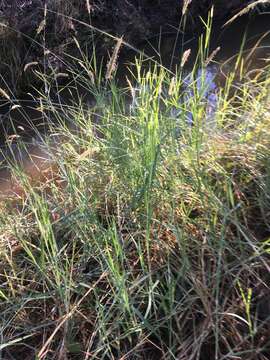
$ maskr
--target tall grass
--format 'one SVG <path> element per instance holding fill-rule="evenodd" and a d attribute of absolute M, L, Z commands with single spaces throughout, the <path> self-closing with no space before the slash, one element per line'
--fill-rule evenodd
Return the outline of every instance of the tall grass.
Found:
<path fill-rule="evenodd" d="M 228 78 L 224 87 L 216 91 L 216 110 L 209 115 L 207 72 L 211 26 L 210 17 L 194 68 L 188 76 L 182 68 L 175 75 L 158 64 L 148 68 L 138 59 L 124 88 L 113 79 L 103 80 L 94 58 L 91 62 L 84 57 L 79 75 L 73 70 L 73 75 L 80 87 L 86 88 L 95 106 L 88 108 L 79 102 L 68 106 L 57 106 L 47 98 L 45 104 L 58 120 L 56 125 L 51 124 L 48 143 L 55 134 L 60 140 L 58 148 L 51 147 L 52 170 L 39 181 L 33 182 L 16 163 L 9 165 L 23 192 L 20 198 L 1 201 L 1 256 L 0 261 L 1 335 L 0 356 L 4 359 L 148 359 L 269 359 L 269 287 L 270 171 L 269 70 L 266 66 L 260 79 L 245 78 L 242 84 L 236 84 L 238 67 Z M 43 77 L 49 88 L 48 79 Z"/>

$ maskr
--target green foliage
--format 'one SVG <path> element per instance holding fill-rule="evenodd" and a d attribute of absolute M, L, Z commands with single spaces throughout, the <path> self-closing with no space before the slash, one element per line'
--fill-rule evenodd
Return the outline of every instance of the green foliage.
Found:
<path fill-rule="evenodd" d="M 190 81 L 182 70 L 175 74 L 156 64 L 146 69 L 138 59 L 125 88 L 112 79 L 105 84 L 95 62 L 84 59 L 84 72 L 73 73 L 77 85 L 87 90 L 95 105 L 85 109 L 81 101 L 69 106 L 57 106 L 47 98 L 47 109 L 58 117 L 58 124 L 52 125 L 47 138 L 53 170 L 51 176 L 35 183 L 17 166 L 10 165 L 25 194 L 18 199 L 4 200 L 1 204 L 1 251 L 0 266 L 1 350 L 5 358 L 17 358 L 29 351 L 39 359 L 67 358 L 94 359 L 230 359 L 235 358 L 266 359 L 269 353 L 268 324 L 269 288 L 270 172 L 269 74 L 267 67 L 262 78 L 246 79 L 239 86 L 235 81 L 238 69 L 228 77 L 227 84 L 219 91 L 215 112 L 209 117 L 204 94 L 207 71 L 202 71 L 201 88 L 196 77 L 198 68 L 206 69 L 208 43 L 211 24 L 207 24 L 207 33 Z M 50 145 L 56 133 L 59 140 L 58 147 Z M 188 120 L 191 113 L 193 121 L 192 126 Z M 44 79 L 50 87 L 49 79 Z"/>

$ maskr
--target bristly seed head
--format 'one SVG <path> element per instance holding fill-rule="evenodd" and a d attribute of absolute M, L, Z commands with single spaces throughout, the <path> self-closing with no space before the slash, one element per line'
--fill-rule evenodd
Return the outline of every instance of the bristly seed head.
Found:
<path fill-rule="evenodd" d="M 213 60 L 219 51 L 220 51 L 221 47 L 220 46 L 218 47 L 214 50 L 212 52 L 206 60 L 205 65 L 208 66 Z"/>
<path fill-rule="evenodd" d="M 192 1 L 193 0 L 184 0 L 183 6 L 182 9 L 182 15 L 185 15 L 186 11 L 187 11 L 188 7 Z"/>
<path fill-rule="evenodd" d="M 187 49 L 189 50 L 186 50 L 183 54 L 181 62 L 181 67 L 182 69 L 188 60 L 191 53 L 191 49 Z"/>
<path fill-rule="evenodd" d="M 112 55 L 107 65 L 107 71 L 105 76 L 106 80 L 108 80 L 112 78 L 113 71 L 114 72 L 115 72 L 117 65 L 117 61 L 120 49 L 122 45 L 123 41 L 123 37 L 120 37 L 117 41 L 117 42 Z"/>

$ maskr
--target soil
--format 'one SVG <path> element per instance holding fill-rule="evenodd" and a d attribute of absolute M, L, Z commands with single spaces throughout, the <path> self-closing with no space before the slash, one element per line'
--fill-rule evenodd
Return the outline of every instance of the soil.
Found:
<path fill-rule="evenodd" d="M 48 10 L 47 15 L 47 23 L 56 25 L 54 30 L 62 30 L 56 34 L 61 38 L 64 32 L 68 30 L 76 31 L 77 24 L 71 24 L 70 20 L 62 18 L 61 15 L 74 17 L 74 18 L 89 23 L 89 13 L 91 18 L 91 24 L 98 28 L 117 35 L 125 35 L 128 41 L 134 42 L 144 39 L 164 26 L 178 26 L 182 14 L 183 2 L 189 3 L 188 10 L 191 22 L 195 27 L 197 22 L 195 17 L 205 15 L 213 5 L 215 9 L 215 15 L 223 18 L 237 12 L 253 1 L 247 0 L 136 0 L 66 0 L 2 0 L 0 3 L 0 11 L 1 17 L 5 19 L 9 26 L 29 35 L 35 33 L 44 15 L 44 5 L 46 4 Z"/>
<path fill-rule="evenodd" d="M 17 94 L 22 87 L 34 82 L 33 72 L 36 67 L 41 66 L 43 71 L 47 67 L 61 72 L 63 68 L 62 60 L 66 52 L 75 52 L 77 48 L 73 38 L 77 38 L 81 44 L 89 46 L 89 42 L 95 41 L 98 53 L 106 56 L 108 52 L 114 45 L 114 41 L 108 37 L 100 36 L 100 32 L 93 31 L 93 27 L 117 36 L 123 36 L 125 41 L 135 46 L 146 39 L 162 32 L 174 32 L 178 27 L 182 16 L 183 2 L 188 3 L 187 18 L 187 28 L 191 31 L 197 31 L 199 22 L 197 16 L 205 16 L 213 4 L 215 9 L 215 18 L 225 18 L 234 14 L 252 1 L 246 0 L 115 0 L 0 0 L 0 22 L 6 26 L 0 26 L 0 45 L 2 62 L 0 66 L 0 74 L 5 76 L 5 80 L 12 91 Z M 26 69 L 26 64 L 32 64 Z"/>

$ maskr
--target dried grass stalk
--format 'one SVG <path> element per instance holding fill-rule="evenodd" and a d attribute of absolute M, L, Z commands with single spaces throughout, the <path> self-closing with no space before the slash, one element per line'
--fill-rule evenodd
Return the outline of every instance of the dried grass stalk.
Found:
<path fill-rule="evenodd" d="M 239 17 L 247 13 L 258 5 L 263 4 L 269 4 L 270 2 L 270 0 L 258 0 L 248 5 L 243 9 L 226 22 L 224 25 L 225 26 L 229 25 L 231 23 Z"/>

